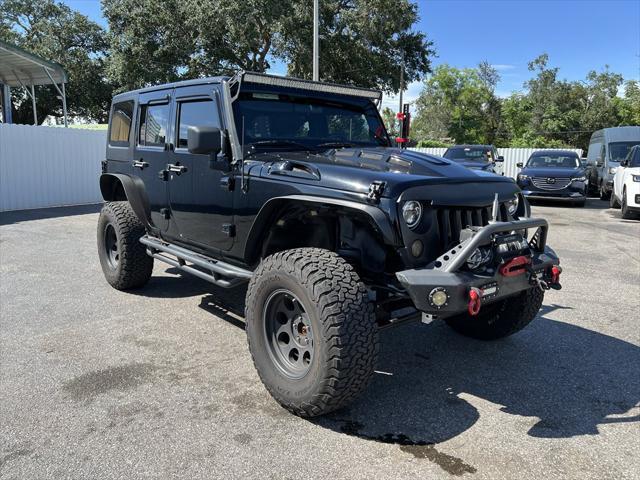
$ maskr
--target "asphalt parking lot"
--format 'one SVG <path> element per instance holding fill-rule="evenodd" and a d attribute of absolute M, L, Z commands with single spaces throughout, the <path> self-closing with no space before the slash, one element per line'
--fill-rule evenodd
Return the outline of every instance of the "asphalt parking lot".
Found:
<path fill-rule="evenodd" d="M 317 420 L 302 420 L 281 409 L 264 390 L 253 368 L 245 341 L 242 290 L 224 291 L 158 263 L 148 287 L 130 294 L 112 290 L 103 279 L 95 248 L 96 207 L 83 207 L 0 214 L 0 479 L 220 478 L 293 479 L 301 478 L 398 479 L 461 477 L 479 479 L 518 478 L 640 479 L 640 221 L 625 221 L 598 199 L 590 199 L 585 209 L 562 206 L 533 206 L 534 215 L 545 216 L 551 223 L 549 242 L 562 257 L 564 290 L 548 292 L 540 315 L 527 329 L 507 339 L 489 344 L 460 337 L 440 323 L 407 325 L 383 332 L 378 373 L 364 397 L 347 409 Z"/>

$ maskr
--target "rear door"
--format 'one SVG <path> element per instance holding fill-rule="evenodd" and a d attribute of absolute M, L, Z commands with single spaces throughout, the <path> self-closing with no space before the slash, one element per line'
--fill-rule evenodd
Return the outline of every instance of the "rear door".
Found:
<path fill-rule="evenodd" d="M 171 97 L 169 90 L 141 94 L 139 100 L 136 144 L 134 152 L 133 173 L 141 178 L 144 182 L 150 206 L 152 223 L 162 231 L 167 229 L 169 216 L 167 183 L 161 173 L 165 171 L 168 160 L 168 146 L 171 112 Z"/>
<path fill-rule="evenodd" d="M 209 155 L 201 155 L 191 154 L 187 148 L 187 132 L 189 126 L 211 126 L 222 128 L 221 115 L 216 87 L 211 85 L 202 85 L 175 89 L 175 111 L 173 118 L 175 124 L 170 155 L 170 164 L 186 167 L 186 171 L 180 175 L 172 174 L 169 182 L 169 194 L 172 219 L 169 234 L 179 239 L 202 247 L 223 250 L 229 250 L 233 243 L 233 193 L 223 181 L 228 178 L 228 173 L 219 169 L 220 161 L 214 169 Z"/>

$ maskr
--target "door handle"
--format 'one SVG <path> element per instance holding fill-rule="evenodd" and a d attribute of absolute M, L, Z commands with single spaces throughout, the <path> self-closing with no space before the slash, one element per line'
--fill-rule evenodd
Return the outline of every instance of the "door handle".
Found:
<path fill-rule="evenodd" d="M 182 173 L 186 173 L 188 170 L 186 166 L 180 165 L 168 164 L 166 169 L 170 172 L 176 173 L 179 177 Z"/>
<path fill-rule="evenodd" d="M 148 164 L 150 163 L 145 162 L 141 159 L 140 161 L 133 161 L 132 165 L 133 165 L 134 168 L 139 168 L 142 170 L 150 165 Z"/>

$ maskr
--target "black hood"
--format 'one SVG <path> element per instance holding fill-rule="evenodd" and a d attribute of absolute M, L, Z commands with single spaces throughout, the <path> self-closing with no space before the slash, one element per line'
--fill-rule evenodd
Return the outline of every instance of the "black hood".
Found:
<path fill-rule="evenodd" d="M 437 184 L 499 183 L 513 185 L 513 179 L 480 170 L 471 170 L 453 161 L 437 156 L 402 149 L 381 147 L 379 148 L 348 148 L 337 150 L 332 149 L 322 153 L 293 152 L 264 153 L 251 157 L 266 163 L 260 175 L 268 176 L 288 162 L 304 167 L 308 166 L 311 175 L 288 175 L 292 181 L 298 181 L 319 183 L 324 187 L 357 193 L 367 193 L 372 182 L 385 182 L 383 197 L 395 198 L 408 188 L 422 185 Z"/>

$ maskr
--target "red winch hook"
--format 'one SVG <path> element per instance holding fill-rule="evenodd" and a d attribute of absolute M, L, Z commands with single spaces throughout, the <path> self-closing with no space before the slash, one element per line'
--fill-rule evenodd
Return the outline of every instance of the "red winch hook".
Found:
<path fill-rule="evenodd" d="M 469 295 L 468 309 L 468 313 L 472 316 L 476 316 L 479 312 L 481 307 L 482 291 L 477 288 L 473 287 L 469 289 L 468 297 Z"/>

